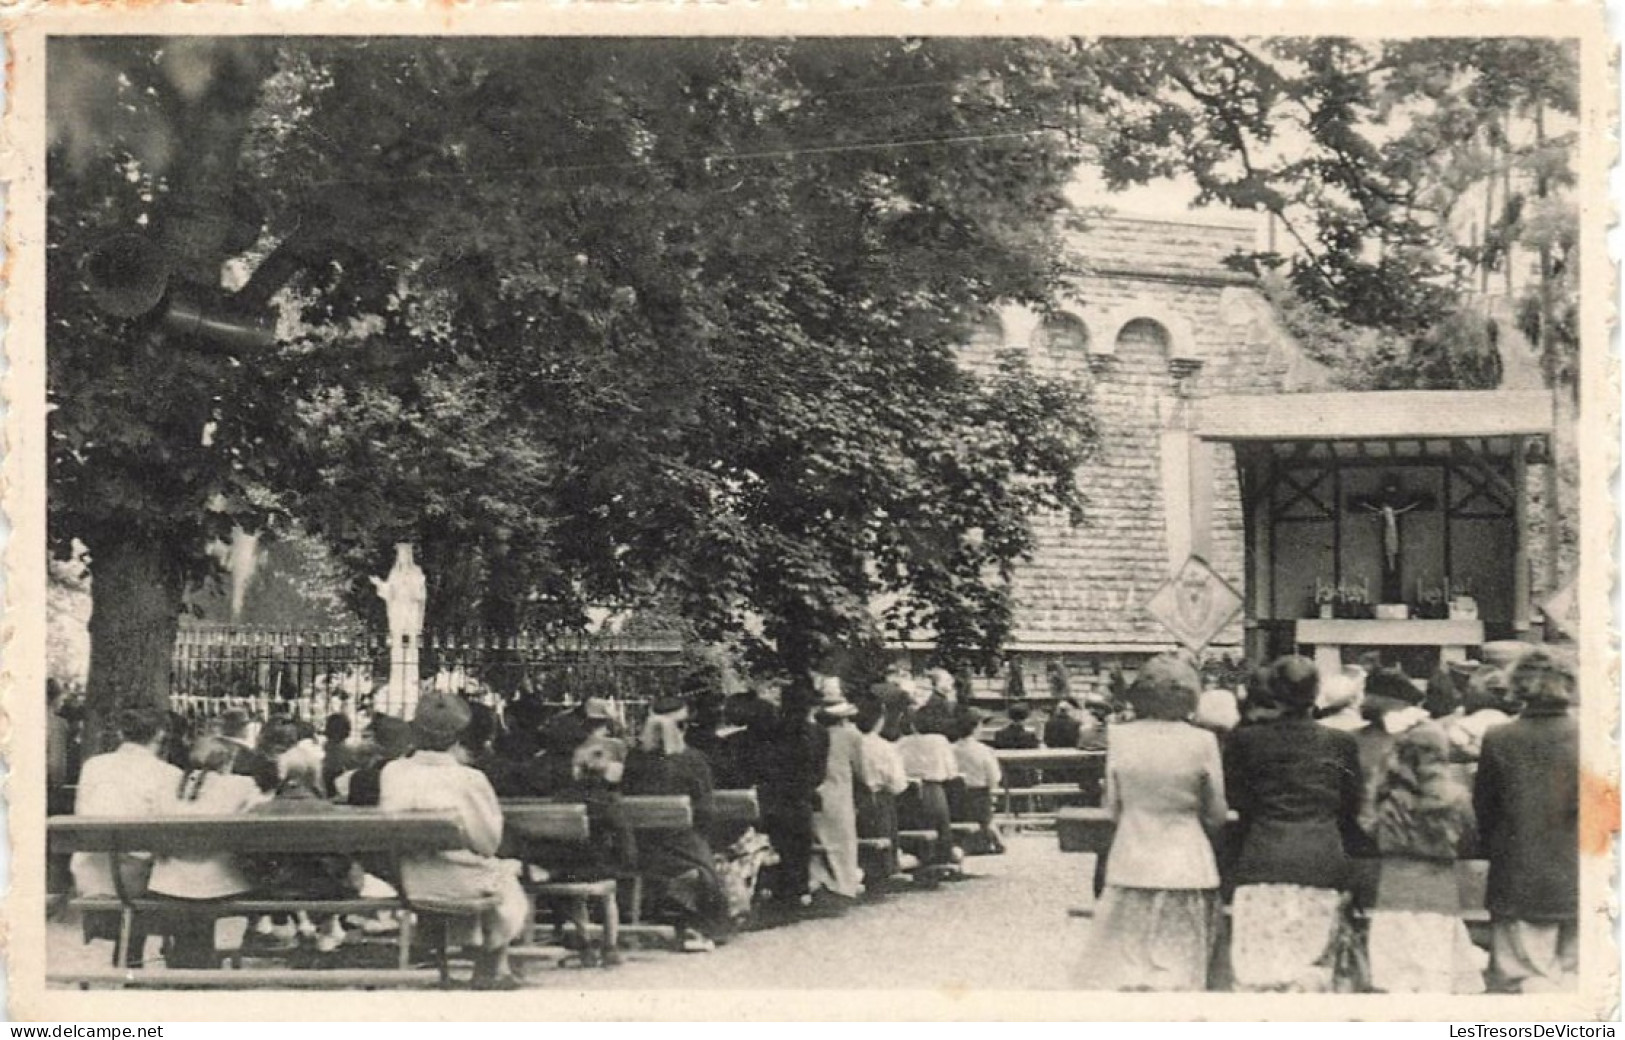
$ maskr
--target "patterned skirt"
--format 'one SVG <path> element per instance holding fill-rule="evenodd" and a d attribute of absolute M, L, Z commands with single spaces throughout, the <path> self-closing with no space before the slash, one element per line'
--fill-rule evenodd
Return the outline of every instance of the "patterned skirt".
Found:
<path fill-rule="evenodd" d="M 1377 910 L 1370 915 L 1369 952 L 1372 988 L 1387 993 L 1444 993 L 1473 994 L 1485 991 L 1483 974 L 1489 957 L 1473 944 L 1463 921 L 1455 915 L 1414 911 Z"/>
<path fill-rule="evenodd" d="M 1333 889 L 1281 884 L 1260 884 L 1237 887 L 1232 906 L 1231 965 L 1237 990 L 1260 992 L 1331 992 L 1334 988 L 1334 968 L 1345 925 L 1341 893 Z"/>
<path fill-rule="evenodd" d="M 1213 940 L 1217 894 L 1215 889 L 1145 889 L 1108 886 L 1097 902 L 1087 952 L 1076 978 L 1080 988 L 1088 990 L 1121 991 L 1205 991 Z"/>

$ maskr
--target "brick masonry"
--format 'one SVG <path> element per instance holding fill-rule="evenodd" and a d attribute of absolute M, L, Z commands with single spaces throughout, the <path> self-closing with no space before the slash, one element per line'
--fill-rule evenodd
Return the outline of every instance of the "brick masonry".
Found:
<path fill-rule="evenodd" d="M 1070 251 L 1084 273 L 1075 279 L 1065 308 L 1087 335 L 1047 337 L 1037 315 L 1015 308 L 1004 311 L 966 347 L 965 362 L 977 368 L 990 364 L 999 349 L 1026 351 L 1036 370 L 1085 381 L 1099 437 L 1098 452 L 1077 474 L 1087 502 L 1085 523 L 1073 528 L 1061 517 L 1038 518 L 1040 552 L 1016 576 L 1018 615 L 1011 650 L 1040 658 L 1060 654 L 1088 686 L 1104 664 L 1133 661 L 1173 644 L 1144 606 L 1170 572 L 1161 459 L 1161 432 L 1181 425 L 1187 400 L 1220 394 L 1266 394 L 1322 382 L 1275 322 L 1252 281 L 1225 266 L 1224 257 L 1256 248 L 1253 227 L 1113 217 L 1091 218 L 1071 229 Z M 1215 445 L 1212 457 L 1213 503 L 1209 563 L 1237 588 L 1243 590 L 1243 528 L 1233 455 L 1227 445 Z M 1243 635 L 1239 618 L 1218 635 L 1213 650 L 1237 652 Z M 1041 693 L 1042 665 L 1027 664 L 1029 693 Z"/>

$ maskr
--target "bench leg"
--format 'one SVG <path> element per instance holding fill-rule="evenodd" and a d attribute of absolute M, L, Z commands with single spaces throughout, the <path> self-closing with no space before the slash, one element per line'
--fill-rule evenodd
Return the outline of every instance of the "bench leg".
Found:
<path fill-rule="evenodd" d="M 451 980 L 449 958 L 450 935 L 453 919 L 449 916 L 441 916 L 436 937 L 436 959 L 441 986 L 447 986 Z"/>
<path fill-rule="evenodd" d="M 565 900 L 565 914 L 575 933 L 576 939 L 580 944 L 579 962 L 583 966 L 592 966 L 595 961 L 595 952 L 592 945 L 589 908 L 585 897 L 572 896 Z"/>
<path fill-rule="evenodd" d="M 398 936 L 399 946 L 399 969 L 405 971 L 411 969 L 411 949 L 413 937 L 413 927 L 415 915 L 409 911 L 400 911 Z"/>
<path fill-rule="evenodd" d="M 644 879 L 641 873 L 633 876 L 632 883 L 632 905 L 629 913 L 631 925 L 641 925 L 641 916 L 644 892 Z"/>
<path fill-rule="evenodd" d="M 619 938 L 619 919 L 620 915 L 617 891 L 612 887 L 603 900 L 604 927 L 603 946 L 603 964 L 607 966 L 620 963 Z"/>
<path fill-rule="evenodd" d="M 129 963 L 132 957 L 132 944 L 134 928 L 134 912 L 128 907 L 124 907 L 121 912 L 118 938 L 115 943 L 113 954 L 114 966 L 120 968 L 134 966 Z"/>

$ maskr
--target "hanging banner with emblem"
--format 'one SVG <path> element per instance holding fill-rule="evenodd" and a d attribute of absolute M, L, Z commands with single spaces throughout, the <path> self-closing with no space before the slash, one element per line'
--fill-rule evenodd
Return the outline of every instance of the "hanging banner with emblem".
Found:
<path fill-rule="evenodd" d="M 1154 594 L 1146 605 L 1147 611 L 1167 629 L 1181 645 L 1194 652 L 1202 651 L 1223 628 L 1233 620 L 1243 606 L 1243 597 L 1199 556 L 1193 554 Z"/>

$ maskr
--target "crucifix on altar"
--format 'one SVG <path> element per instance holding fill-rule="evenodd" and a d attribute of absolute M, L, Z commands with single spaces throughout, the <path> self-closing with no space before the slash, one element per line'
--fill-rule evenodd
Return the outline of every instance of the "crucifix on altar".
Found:
<path fill-rule="evenodd" d="M 1384 480 L 1381 488 L 1376 494 L 1351 498 L 1348 509 L 1372 515 L 1381 525 L 1382 562 L 1381 571 L 1381 601 L 1385 603 L 1399 603 L 1404 601 L 1401 573 L 1402 545 L 1402 525 L 1404 516 L 1416 510 L 1429 510 L 1436 507 L 1431 495 L 1407 493 L 1396 476 L 1389 475 Z"/>

